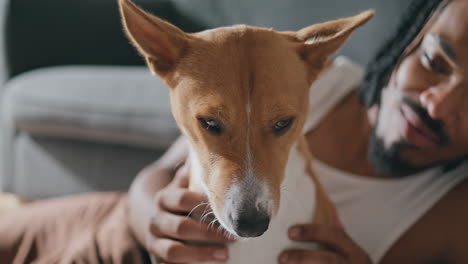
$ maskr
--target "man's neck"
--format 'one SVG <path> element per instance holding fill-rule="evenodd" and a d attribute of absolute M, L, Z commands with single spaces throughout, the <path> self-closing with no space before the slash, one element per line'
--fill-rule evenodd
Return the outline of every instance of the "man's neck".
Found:
<path fill-rule="evenodd" d="M 333 167 L 350 173 L 372 177 L 378 177 L 367 157 L 369 139 L 372 132 L 372 123 L 374 113 L 359 102 L 357 91 L 352 93 L 343 99 L 319 124 L 313 131 L 309 132 L 306 136 L 311 151 L 314 157 Z"/>

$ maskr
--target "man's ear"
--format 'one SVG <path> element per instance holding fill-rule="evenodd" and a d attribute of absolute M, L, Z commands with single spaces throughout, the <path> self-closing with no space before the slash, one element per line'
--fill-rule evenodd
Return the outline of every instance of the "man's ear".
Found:
<path fill-rule="evenodd" d="M 295 33 L 295 37 L 304 44 L 300 52 L 302 57 L 307 61 L 311 68 L 312 72 L 316 72 L 322 70 L 326 65 L 326 63 L 330 57 L 334 55 L 342 46 L 354 30 L 369 21 L 374 15 L 374 10 L 369 10 L 352 17 L 316 24 L 302 29 Z"/>
<path fill-rule="evenodd" d="M 125 32 L 132 43 L 145 58 L 150 69 L 155 73 L 161 75 L 171 70 L 176 65 L 182 54 L 187 49 L 189 36 L 175 26 L 156 17 L 144 11 L 129 0 L 119 0 L 120 11 Z"/>

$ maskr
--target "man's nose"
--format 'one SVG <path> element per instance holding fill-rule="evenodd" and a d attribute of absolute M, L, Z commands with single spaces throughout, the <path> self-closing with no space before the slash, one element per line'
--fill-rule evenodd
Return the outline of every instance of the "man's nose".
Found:
<path fill-rule="evenodd" d="M 454 83 L 454 84 L 445 85 L 442 87 L 432 87 L 422 92 L 419 97 L 421 105 L 425 107 L 430 117 L 435 120 L 445 120 L 449 118 L 458 112 L 458 107 L 462 106 L 463 97 L 462 88 L 458 84 Z"/>

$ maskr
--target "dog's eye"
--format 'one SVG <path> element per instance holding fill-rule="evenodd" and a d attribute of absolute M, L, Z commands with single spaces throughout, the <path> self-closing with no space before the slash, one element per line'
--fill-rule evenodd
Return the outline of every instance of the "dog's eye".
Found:
<path fill-rule="evenodd" d="M 289 118 L 283 119 L 277 122 L 276 123 L 273 127 L 273 132 L 274 134 L 279 136 L 284 134 L 288 131 L 292 124 L 294 120 L 295 119 L 291 117 Z"/>
<path fill-rule="evenodd" d="M 223 131 L 223 127 L 220 121 L 213 119 L 198 118 L 198 120 L 202 128 L 206 129 L 208 132 L 214 135 L 221 135 Z"/>

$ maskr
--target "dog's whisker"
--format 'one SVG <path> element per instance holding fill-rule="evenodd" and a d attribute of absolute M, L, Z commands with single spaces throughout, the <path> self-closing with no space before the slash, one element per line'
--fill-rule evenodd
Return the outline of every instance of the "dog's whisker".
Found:
<path fill-rule="evenodd" d="M 228 232 L 225 228 L 223 231 L 223 235 L 226 237 L 230 238 L 231 234 L 232 233 Z"/>
<path fill-rule="evenodd" d="M 225 235 L 230 239 L 236 239 L 237 237 L 236 235 L 230 232 L 226 229 L 225 230 Z"/>
<path fill-rule="evenodd" d="M 203 211 L 203 212 L 200 217 L 200 219 L 203 219 L 204 218 L 212 212 L 214 212 L 212 210 L 208 211 L 207 210 Z"/>
<path fill-rule="evenodd" d="M 208 224 L 208 228 L 213 228 L 216 223 L 217 222 L 219 221 L 215 218 L 216 219 L 214 219 Z"/>
<path fill-rule="evenodd" d="M 236 236 L 232 233 L 228 231 L 225 227 L 220 224 L 219 224 L 217 232 L 219 233 L 223 233 L 221 234 L 229 239 L 236 239 Z"/>
<path fill-rule="evenodd" d="M 221 232 L 225 229 L 221 226 L 223 225 L 219 225 L 217 229 L 218 234 L 219 233 L 223 233 Z"/>
<path fill-rule="evenodd" d="M 211 209 L 211 211 L 209 211 L 203 214 L 201 218 L 202 220 L 206 220 L 210 215 L 214 215 L 214 213 Z"/>
<path fill-rule="evenodd" d="M 206 206 L 205 209 L 206 211 L 206 207 L 207 207 L 210 205 L 206 202 L 202 202 L 193 208 L 192 209 L 188 214 L 187 217 L 190 217 L 196 209 L 204 205 Z"/>
<path fill-rule="evenodd" d="M 212 212 L 212 210 L 211 206 L 207 203 L 207 205 L 204 210 L 202 214 L 203 215 L 208 212 Z"/>
<path fill-rule="evenodd" d="M 208 218 L 210 215 L 214 215 L 214 212 L 212 211 L 210 211 L 208 212 L 201 216 L 203 217 L 200 218 L 200 222 L 204 223 Z"/>

